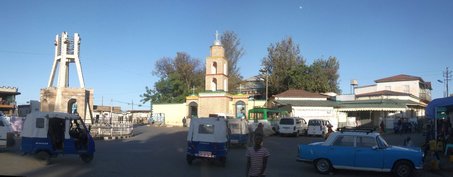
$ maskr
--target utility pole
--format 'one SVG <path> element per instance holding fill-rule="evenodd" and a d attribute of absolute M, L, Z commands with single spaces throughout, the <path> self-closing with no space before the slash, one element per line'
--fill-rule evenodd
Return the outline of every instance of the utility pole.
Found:
<path fill-rule="evenodd" d="M 449 81 L 451 80 L 452 76 L 452 72 L 451 70 L 450 72 L 448 67 L 446 67 L 446 71 L 444 72 L 443 73 L 444 80 L 446 92 L 445 95 L 445 97 L 449 97 L 449 90 L 448 85 L 449 87 Z"/>

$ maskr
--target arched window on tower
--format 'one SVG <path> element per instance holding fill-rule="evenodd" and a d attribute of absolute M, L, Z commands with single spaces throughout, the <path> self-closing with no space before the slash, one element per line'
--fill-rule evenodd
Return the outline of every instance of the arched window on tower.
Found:
<path fill-rule="evenodd" d="M 217 91 L 217 80 L 218 79 L 214 78 L 212 79 L 211 88 L 212 91 Z"/>
<path fill-rule="evenodd" d="M 213 62 L 212 65 L 211 70 L 211 74 L 217 74 L 217 62 Z"/>

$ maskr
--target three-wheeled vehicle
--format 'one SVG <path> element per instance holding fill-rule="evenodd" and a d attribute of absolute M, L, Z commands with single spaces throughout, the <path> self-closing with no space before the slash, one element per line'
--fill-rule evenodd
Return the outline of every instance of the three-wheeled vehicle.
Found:
<path fill-rule="evenodd" d="M 14 135 L 14 131 L 13 133 L 12 128 L 10 122 L 4 117 L 2 113 L 0 113 L 0 148 L 5 148 L 14 146 L 15 142 Z"/>
<path fill-rule="evenodd" d="M 228 126 L 230 130 L 230 143 L 232 144 L 236 144 L 241 145 L 245 147 L 247 146 L 249 138 L 249 134 L 248 123 L 243 119 L 228 119 Z"/>
<path fill-rule="evenodd" d="M 21 150 L 24 154 L 30 154 L 37 155 L 38 158 L 49 161 L 51 157 L 55 157 L 62 154 L 74 154 L 79 155 L 83 162 L 89 163 L 93 158 L 95 150 L 95 143 L 87 128 L 81 118 L 75 114 L 56 112 L 34 112 L 27 115 L 24 123 L 23 130 L 21 134 L 22 137 Z"/>
<path fill-rule="evenodd" d="M 200 159 L 217 160 L 221 162 L 222 166 L 225 166 L 226 161 L 227 157 L 228 145 L 229 144 L 228 139 L 229 134 L 226 120 L 222 118 L 216 117 L 218 118 L 194 118 L 191 120 L 187 138 L 188 143 L 187 148 L 187 153 L 186 158 L 188 165 L 192 164 L 192 161 L 196 159 Z"/>

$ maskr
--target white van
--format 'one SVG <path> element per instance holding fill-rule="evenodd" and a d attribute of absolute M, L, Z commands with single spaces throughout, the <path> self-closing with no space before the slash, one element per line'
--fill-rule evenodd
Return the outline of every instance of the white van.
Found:
<path fill-rule="evenodd" d="M 278 125 L 278 131 L 280 134 L 281 135 L 286 135 L 290 134 L 295 136 L 299 136 L 301 134 L 307 135 L 307 123 L 303 118 L 295 117 L 288 117 L 286 118 L 281 118 Z"/>
<path fill-rule="evenodd" d="M 14 146 L 15 142 L 14 135 L 14 131 L 13 133 L 11 125 L 9 122 L 4 116 L 0 115 L 0 148 L 4 148 Z"/>
<path fill-rule="evenodd" d="M 308 123 L 308 130 L 307 134 L 310 135 L 317 135 L 324 136 L 325 133 L 327 133 L 328 127 L 326 126 L 330 125 L 331 126 L 330 122 L 328 120 L 318 119 L 310 119 Z"/>

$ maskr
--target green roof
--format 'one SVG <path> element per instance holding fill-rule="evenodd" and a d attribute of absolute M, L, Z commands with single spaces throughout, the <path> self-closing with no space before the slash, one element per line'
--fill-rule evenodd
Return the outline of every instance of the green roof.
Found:
<path fill-rule="evenodd" d="M 278 103 L 284 105 L 298 106 L 307 107 L 324 107 L 347 108 L 396 108 L 403 109 L 407 108 L 408 105 L 419 105 L 419 103 L 413 101 L 407 100 L 383 99 L 385 100 L 364 100 L 342 101 L 334 101 L 328 100 L 324 101 L 316 100 L 281 100 L 275 101 Z"/>

